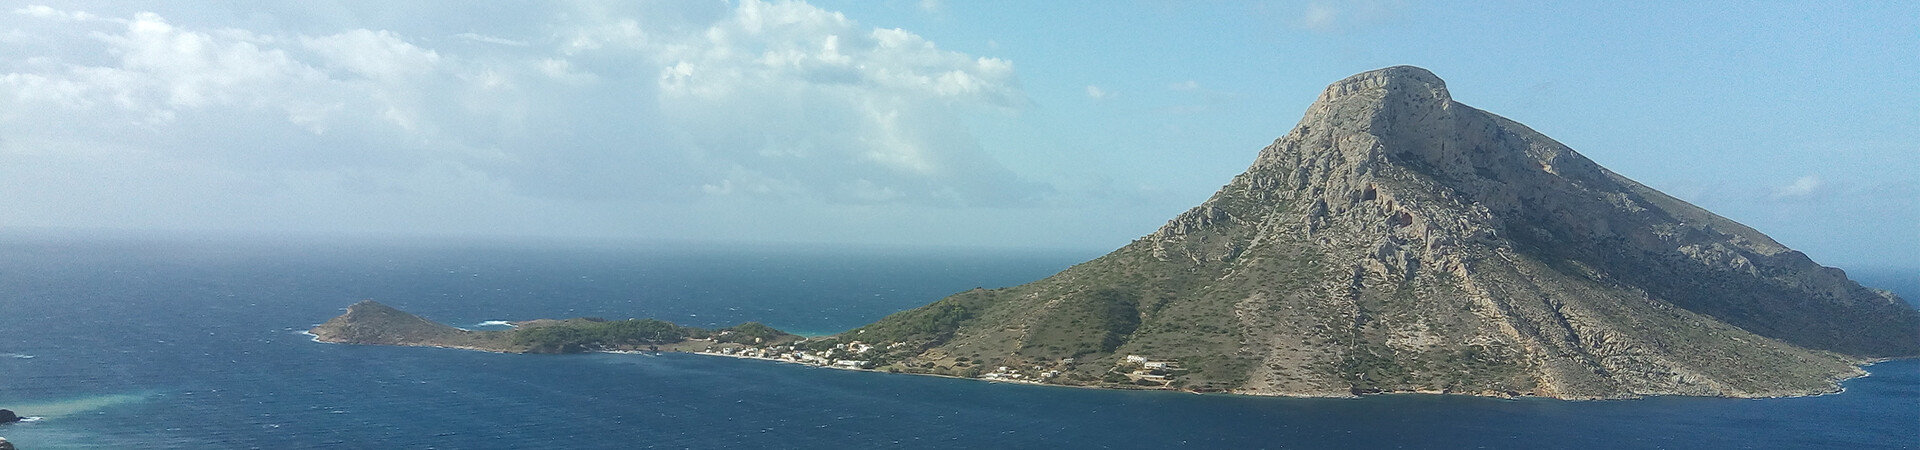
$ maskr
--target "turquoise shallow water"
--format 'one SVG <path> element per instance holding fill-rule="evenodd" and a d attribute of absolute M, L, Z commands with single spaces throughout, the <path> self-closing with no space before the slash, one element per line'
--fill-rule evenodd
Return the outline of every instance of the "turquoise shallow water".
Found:
<path fill-rule="evenodd" d="M 1920 448 L 1920 361 L 1895 361 L 1870 367 L 1875 376 L 1848 382 L 1844 394 L 1808 398 L 1751 400 L 1675 398 L 1598 402 L 1393 395 L 1358 399 L 1290 399 L 1072 389 L 818 369 L 785 364 L 692 355 L 506 355 L 436 349 L 347 346 L 316 343 L 297 333 L 362 298 L 377 299 L 445 322 L 469 326 L 489 320 L 566 316 L 657 317 L 705 327 L 758 319 L 789 330 L 820 333 L 841 330 L 975 286 L 996 287 L 1037 279 L 1094 255 L 1051 252 L 841 249 L 777 247 L 714 249 L 667 245 L 596 249 L 574 246 L 341 242 L 294 245 L 245 244 L 173 239 L 82 239 L 14 236 L 0 239 L 0 406 L 43 418 L 35 422 L 0 425 L 0 434 L 28 449 L 112 448 L 1544 448 Z"/>

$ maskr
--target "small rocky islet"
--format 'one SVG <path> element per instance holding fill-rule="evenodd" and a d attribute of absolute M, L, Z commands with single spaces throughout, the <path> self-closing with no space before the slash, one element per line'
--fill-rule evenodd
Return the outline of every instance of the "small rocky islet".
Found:
<path fill-rule="evenodd" d="M 802 338 L 755 323 L 711 331 L 654 320 L 537 320 L 503 331 L 472 331 L 446 326 L 369 301 L 311 331 L 320 342 L 433 346 L 519 353 L 565 353 L 600 350 L 700 351 L 897 372 L 1077 386 L 1296 396 L 1336 396 L 1404 392 L 1598 399 L 1667 395 L 1746 397 L 1796 396 L 1835 392 L 1840 380 L 1863 375 L 1861 363 L 1920 355 L 1920 313 L 1890 292 L 1867 288 L 1754 230 L 1621 176 L 1517 122 L 1455 102 L 1441 79 L 1419 67 L 1397 66 L 1357 74 L 1328 86 L 1291 131 L 1260 151 L 1252 166 L 1206 201 L 1124 247 L 1041 280 L 1004 289 L 972 289 L 834 336 Z"/>
<path fill-rule="evenodd" d="M 4 424 L 22 421 L 24 418 L 17 415 L 15 412 L 8 409 L 0 409 L 0 424 Z M 15 446 L 4 437 L 0 437 L 0 450 L 14 450 Z"/>

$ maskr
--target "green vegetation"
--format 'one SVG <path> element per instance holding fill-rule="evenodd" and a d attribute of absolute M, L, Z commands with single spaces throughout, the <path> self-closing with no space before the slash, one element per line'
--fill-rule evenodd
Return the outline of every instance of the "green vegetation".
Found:
<path fill-rule="evenodd" d="M 517 329 L 512 332 L 511 340 L 513 344 L 525 346 L 535 353 L 574 353 L 607 347 L 651 345 L 675 343 L 686 339 L 691 334 L 704 331 L 653 319 L 610 321 L 587 319 L 575 319 L 550 325 L 532 326 Z"/>
<path fill-rule="evenodd" d="M 575 353 L 600 349 L 637 348 L 678 343 L 690 338 L 712 338 L 720 342 L 750 344 L 774 342 L 796 337 L 758 322 L 752 322 L 718 330 L 682 326 L 655 319 L 635 319 L 612 321 L 590 318 L 583 318 L 527 326 L 511 331 L 510 342 L 514 345 L 525 347 L 532 353 Z"/>
<path fill-rule="evenodd" d="M 1073 294 L 1065 298 L 1044 316 L 1024 343 L 1021 354 L 1054 359 L 1066 357 L 1077 357 L 1094 353 L 1110 353 L 1124 344 L 1139 326 L 1141 321 L 1138 291 L 1118 288 L 1102 288 L 1090 292 Z"/>
<path fill-rule="evenodd" d="M 924 307 L 897 313 L 865 327 L 842 334 L 841 338 L 874 342 L 908 342 L 922 344 L 915 347 L 937 345 L 946 341 L 965 324 L 977 318 L 979 313 L 990 308 L 998 298 L 998 292 L 977 289 L 957 294 Z"/>

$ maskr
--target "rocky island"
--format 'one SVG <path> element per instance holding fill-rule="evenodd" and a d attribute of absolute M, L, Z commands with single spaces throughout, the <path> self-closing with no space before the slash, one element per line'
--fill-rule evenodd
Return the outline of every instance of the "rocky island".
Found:
<path fill-rule="evenodd" d="M 1519 123 L 1453 101 L 1443 81 L 1422 68 L 1398 66 L 1358 74 L 1328 86 L 1291 131 L 1262 150 L 1252 165 L 1205 202 L 1114 252 L 1027 285 L 966 291 L 835 336 L 802 340 L 786 335 L 713 351 L 790 358 L 802 351 L 842 356 L 813 362 L 903 372 L 1049 384 L 1265 395 L 1332 396 L 1403 392 L 1594 399 L 1666 395 L 1757 397 L 1809 395 L 1837 391 L 1837 381 L 1861 375 L 1862 362 L 1920 355 L 1920 313 L 1889 292 L 1867 288 L 1750 228 L 1620 176 Z M 685 331 L 638 339 L 591 331 L 608 326 L 585 319 L 526 323 L 512 332 L 460 331 L 365 301 L 313 331 L 322 341 L 526 352 L 566 352 L 666 344 L 712 347 L 717 332 Z M 653 320 L 646 329 L 692 329 Z"/>

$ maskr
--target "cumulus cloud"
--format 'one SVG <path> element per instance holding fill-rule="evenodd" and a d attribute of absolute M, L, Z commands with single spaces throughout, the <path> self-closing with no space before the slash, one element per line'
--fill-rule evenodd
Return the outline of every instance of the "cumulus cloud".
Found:
<path fill-rule="evenodd" d="M 42 6 L 17 7 L 0 25 L 23 31 L 0 60 L 0 157 L 7 160 L 0 177 L 54 180 L 104 164 L 120 164 L 128 197 L 162 184 L 204 183 L 198 192 L 298 190 L 314 195 L 459 196 L 527 201 L 697 201 L 717 197 L 837 204 L 910 203 L 939 207 L 1021 205 L 1047 194 L 1049 186 L 1020 177 L 984 153 L 966 125 L 966 116 L 1015 114 L 1027 104 L 1011 61 L 946 50 L 911 31 L 865 26 L 838 13 L 799 2 L 746 0 L 737 4 L 570 5 L 549 12 L 546 37 L 527 41 L 499 38 L 482 29 L 438 41 L 420 36 L 449 36 L 441 32 L 354 28 L 300 32 L 181 25 L 150 11 L 115 18 Z M 6 207 L 50 208 L 59 186 L 8 185 Z"/>
<path fill-rule="evenodd" d="M 766 3 L 749 0 L 741 3 L 738 12 L 689 39 L 661 43 L 657 56 L 670 64 L 661 70 L 660 83 L 666 96 L 719 97 L 736 90 L 766 86 L 778 88 L 853 87 L 884 95 L 982 103 L 1002 107 L 1020 107 L 1025 101 L 1013 76 L 1013 66 L 1009 61 L 940 50 L 932 42 L 902 29 L 865 28 L 838 13 L 829 12 L 803 3 Z"/>
<path fill-rule="evenodd" d="M 703 189 L 708 194 L 755 194 L 821 198 L 843 202 L 920 202 L 954 205 L 1010 205 L 1031 201 L 1047 190 L 1043 185 L 1024 181 L 985 155 L 958 119 L 964 114 L 1010 112 L 1027 104 L 1009 61 L 943 50 L 920 36 L 904 30 L 865 27 L 840 14 L 801 3 L 745 1 L 732 14 L 691 35 L 642 35 L 625 38 L 628 43 L 639 41 L 660 65 L 656 81 L 659 107 L 682 141 L 692 146 L 703 162 L 725 166 L 726 183 L 703 186 L 753 186 L 757 189 Z M 579 41 L 601 28 L 583 28 Z"/>
<path fill-rule="evenodd" d="M 282 35 L 239 29 L 200 29 L 175 25 L 159 14 L 143 12 L 124 20 L 99 20 L 80 28 L 34 21 L 22 25 L 44 32 L 46 48 L 25 48 L 43 53 L 0 63 L 0 97 L 32 114 L 0 113 L 0 130 L 14 138 L 0 143 L 0 152 L 30 146 L 54 159 L 63 155 L 46 149 L 86 149 L 90 153 L 130 153 L 176 164 L 244 171 L 363 169 L 414 171 L 434 160 L 455 164 L 471 163 L 460 149 L 466 136 L 448 136 L 473 117 L 435 105 L 462 74 L 460 68 L 447 67 L 436 52 L 414 45 L 395 32 L 356 29 L 318 36 Z"/>

